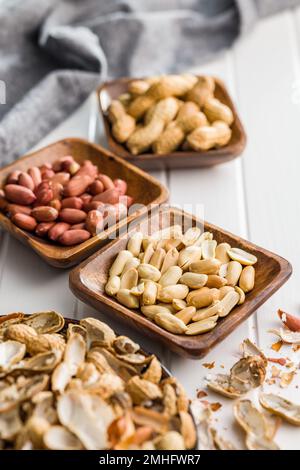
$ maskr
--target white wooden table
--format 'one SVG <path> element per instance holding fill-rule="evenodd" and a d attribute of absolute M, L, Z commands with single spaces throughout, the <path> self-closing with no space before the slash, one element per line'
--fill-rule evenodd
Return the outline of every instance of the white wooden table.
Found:
<path fill-rule="evenodd" d="M 274 338 L 267 330 L 278 325 L 276 310 L 280 307 L 297 315 L 300 309 L 299 286 L 300 258 L 299 225 L 300 200 L 299 195 L 300 155 L 300 9 L 284 13 L 261 22 L 254 31 L 215 61 L 194 71 L 217 75 L 226 82 L 236 103 L 248 135 L 248 144 L 242 158 L 221 166 L 204 170 L 198 169 L 154 173 L 152 174 L 169 187 L 172 204 L 204 204 L 205 216 L 207 220 L 250 240 L 287 258 L 293 264 L 294 273 L 290 281 L 255 314 L 203 360 L 195 361 L 186 360 L 172 354 L 138 334 L 109 319 L 107 321 L 116 329 L 132 336 L 144 346 L 158 355 L 187 388 L 191 397 L 195 397 L 196 389 L 205 389 L 204 378 L 209 371 L 203 367 L 202 363 L 215 361 L 216 365 L 212 372 L 228 370 L 238 357 L 239 345 L 244 338 L 249 337 L 260 345 L 268 356 L 276 356 L 276 352 L 269 350 Z M 36 255 L 6 234 L 1 234 L 0 261 L 0 314 L 23 310 L 28 313 L 45 309 L 55 309 L 70 317 L 79 318 L 88 315 L 103 316 L 75 299 L 68 287 L 68 272 L 49 267 Z M 39 143 L 38 148 L 66 136 L 79 136 L 103 143 L 102 123 L 98 118 L 96 98 L 94 94 L 66 121 Z M 222 402 L 222 408 L 215 414 L 216 424 L 222 434 L 233 439 L 237 446 L 243 448 L 243 436 L 234 424 L 231 401 L 210 393 L 209 400 Z M 288 449 L 300 448 L 300 430 L 288 425 L 282 425 L 276 439 L 281 448 Z M 277 385 L 269 388 L 300 403 L 300 393 L 296 387 L 297 377 L 288 389 L 280 390 Z M 292 358 L 299 363 L 300 352 Z"/>

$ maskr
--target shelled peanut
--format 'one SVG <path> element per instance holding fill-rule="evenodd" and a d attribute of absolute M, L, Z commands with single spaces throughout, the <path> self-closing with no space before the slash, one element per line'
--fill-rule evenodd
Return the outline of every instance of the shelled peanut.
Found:
<path fill-rule="evenodd" d="M 209 76 L 196 77 L 192 74 L 182 74 L 180 75 L 166 75 L 146 78 L 129 82 L 127 93 L 120 95 L 118 99 L 113 100 L 108 109 L 108 118 L 112 126 L 112 134 L 117 141 L 126 145 L 132 154 L 137 155 L 147 151 L 152 151 L 158 154 L 166 154 L 183 148 L 198 151 L 205 151 L 210 149 L 227 145 L 231 138 L 232 133 L 231 126 L 234 120 L 232 109 L 215 97 L 215 80 Z"/>
<path fill-rule="evenodd" d="M 164 329 L 176 334 L 195 335 L 207 332 L 216 327 L 218 319 L 227 316 L 235 306 L 244 303 L 246 294 L 254 288 L 255 278 L 255 270 L 253 266 L 258 260 L 255 256 L 239 248 L 232 247 L 227 243 L 217 243 L 211 232 L 203 232 L 197 227 L 191 227 L 184 234 L 179 225 L 173 225 L 146 237 L 140 232 L 134 233 L 128 241 L 126 249 L 120 251 L 110 267 L 105 290 L 108 295 L 116 298 L 118 302 L 129 308 L 140 309 L 141 313 Z"/>
<path fill-rule="evenodd" d="M 111 224 L 126 216 L 128 207 L 133 203 L 132 197 L 127 194 L 127 182 L 121 179 L 112 180 L 108 175 L 101 173 L 97 167 L 89 160 L 85 160 L 82 164 L 77 163 L 72 156 L 64 156 L 51 163 L 45 163 L 39 167 L 32 167 L 25 171 L 15 170 L 7 176 L 6 183 L 0 193 L 0 210 L 10 217 L 12 222 L 20 228 L 41 237 L 46 238 L 61 245 L 70 246 L 82 243 L 106 228 Z"/>

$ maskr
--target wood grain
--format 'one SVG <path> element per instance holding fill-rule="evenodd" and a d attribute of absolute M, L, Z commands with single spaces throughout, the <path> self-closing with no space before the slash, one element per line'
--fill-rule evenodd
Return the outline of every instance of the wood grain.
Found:
<path fill-rule="evenodd" d="M 246 144 L 246 134 L 234 104 L 223 82 L 219 79 L 215 77 L 216 85 L 215 96 L 232 109 L 234 116 L 234 122 L 232 126 L 232 136 L 229 144 L 224 147 L 201 152 L 191 151 L 178 151 L 163 155 L 152 153 L 146 153 L 136 156 L 131 154 L 125 146 L 117 142 L 113 137 L 111 133 L 111 127 L 107 115 L 107 109 L 112 99 L 116 99 L 119 95 L 127 91 L 128 83 L 135 79 L 122 78 L 104 83 L 98 90 L 100 114 L 102 114 L 109 147 L 118 155 L 144 169 L 159 170 L 163 169 L 180 168 L 208 167 L 227 162 L 235 158 L 242 153 Z"/>
<path fill-rule="evenodd" d="M 292 271 L 291 265 L 284 259 L 239 237 L 208 223 L 204 222 L 204 229 L 212 232 L 218 243 L 227 242 L 232 246 L 240 247 L 254 254 L 259 259 L 256 268 L 256 280 L 254 289 L 247 295 L 245 303 L 237 307 L 226 317 L 220 320 L 214 330 L 204 334 L 188 338 L 183 335 L 175 335 L 163 329 L 142 315 L 121 305 L 114 299 L 106 295 L 104 289 L 108 276 L 108 271 L 118 252 L 126 247 L 127 241 L 134 231 L 140 230 L 144 233 L 151 233 L 160 228 L 176 223 L 184 217 L 185 230 L 187 225 L 202 226 L 202 221 L 191 215 L 175 208 L 163 209 L 141 221 L 135 228 L 118 240 L 112 242 L 72 271 L 70 275 L 70 287 L 74 294 L 83 301 L 98 309 L 103 313 L 109 314 L 129 323 L 131 327 L 141 330 L 153 339 L 161 341 L 171 350 L 190 358 L 199 358 L 205 355 L 217 344 L 225 338 L 242 322 L 247 318 L 275 292 L 289 277 Z"/>
<path fill-rule="evenodd" d="M 83 243 L 72 247 L 66 247 L 60 246 L 47 240 L 41 239 L 28 232 L 22 230 L 12 223 L 4 214 L 0 213 L 0 225 L 23 243 L 29 246 L 51 265 L 61 268 L 67 268 L 79 262 L 87 257 L 109 240 L 113 233 L 121 233 L 128 225 L 148 210 L 150 205 L 164 203 L 168 198 L 168 191 L 159 181 L 122 159 L 117 157 L 102 147 L 79 138 L 68 138 L 47 146 L 24 157 L 0 170 L 0 188 L 4 185 L 7 177 L 10 172 L 17 169 L 25 171 L 32 166 L 39 166 L 46 162 L 52 162 L 64 155 L 73 155 L 74 159 L 80 163 L 89 158 L 98 167 L 100 171 L 108 175 L 113 179 L 118 177 L 128 182 L 128 195 L 133 197 L 135 203 L 141 204 L 141 208 L 124 219 Z"/>

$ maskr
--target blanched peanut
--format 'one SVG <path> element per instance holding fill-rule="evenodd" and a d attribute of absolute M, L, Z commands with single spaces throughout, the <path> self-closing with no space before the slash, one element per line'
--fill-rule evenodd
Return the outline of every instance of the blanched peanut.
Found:
<path fill-rule="evenodd" d="M 181 334 L 188 330 L 184 322 L 180 319 L 168 312 L 169 313 L 163 312 L 160 313 L 157 313 L 154 318 L 154 321 L 168 331 L 173 333 L 176 334 Z"/>
<path fill-rule="evenodd" d="M 166 330 L 175 334 L 197 335 L 210 331 L 217 325 L 218 319 L 227 316 L 236 305 L 241 305 L 246 299 L 245 291 L 254 286 L 254 268 L 250 264 L 256 259 L 253 255 L 238 248 L 232 248 L 226 243 L 217 244 L 210 232 L 201 233 L 199 228 L 195 227 L 188 229 L 184 234 L 180 225 L 175 224 L 156 231 L 150 236 L 143 237 L 139 235 L 126 245 L 139 257 L 134 257 L 128 249 L 119 253 L 114 263 L 126 253 L 128 258 L 122 261 L 123 271 L 119 273 L 121 268 L 117 266 L 115 279 L 110 278 L 107 288 L 121 303 L 129 308 L 139 308 L 144 315 Z M 232 257 L 238 257 L 248 264 L 244 269 L 241 263 Z M 170 248 L 166 253 L 165 249 L 169 244 Z"/>
<path fill-rule="evenodd" d="M 132 268 L 137 268 L 139 266 L 140 262 L 141 261 L 137 258 L 135 257 L 131 257 L 126 263 L 122 272 L 122 274 L 124 273 L 128 270 Z"/>
<path fill-rule="evenodd" d="M 179 311 L 182 310 L 187 307 L 187 304 L 185 300 L 179 299 L 173 299 L 172 303 L 172 307 L 175 311 Z"/>
<path fill-rule="evenodd" d="M 151 258 L 154 253 L 154 244 L 150 242 L 146 249 L 144 253 L 141 257 L 141 262 L 145 264 L 149 264 Z"/>
<path fill-rule="evenodd" d="M 192 292 L 187 298 L 187 304 L 196 307 L 196 309 L 198 309 L 209 306 L 213 301 L 214 299 L 212 293 L 210 289 L 206 287 L 202 287 L 204 288 L 199 289 L 199 291 Z"/>
<path fill-rule="evenodd" d="M 136 232 L 129 240 L 127 246 L 127 250 L 131 252 L 134 257 L 136 257 L 140 254 L 143 237 L 143 234 L 140 232 Z"/>
<path fill-rule="evenodd" d="M 129 259 L 133 258 L 133 256 L 131 252 L 127 250 L 122 250 L 118 255 L 114 262 L 113 263 L 109 271 L 110 276 L 120 275 L 122 272 L 126 263 Z"/>
<path fill-rule="evenodd" d="M 166 251 L 162 248 L 157 248 L 159 249 L 156 249 L 150 259 L 149 264 L 153 265 L 154 266 L 158 269 L 160 269 L 162 265 L 164 259 L 166 255 Z"/>
<path fill-rule="evenodd" d="M 203 309 L 198 309 L 193 317 L 192 316 L 193 321 L 197 321 L 204 320 L 211 317 L 215 315 L 219 315 L 222 309 L 222 306 L 220 301 L 216 301 L 208 307 L 202 308 Z"/>
<path fill-rule="evenodd" d="M 138 282 L 138 274 L 137 269 L 133 268 L 132 268 L 121 274 L 121 283 L 120 288 L 123 289 L 129 289 L 129 290 L 136 286 Z"/>
<path fill-rule="evenodd" d="M 221 244 L 217 245 L 215 254 L 217 259 L 221 261 L 222 264 L 226 264 L 226 263 L 230 262 L 230 258 L 227 252 L 231 247 L 228 243 L 219 243 Z"/>
<path fill-rule="evenodd" d="M 157 296 L 158 288 L 156 283 L 150 280 L 146 280 L 144 284 L 144 291 L 142 297 L 143 305 L 154 305 L 156 301 Z"/>
<path fill-rule="evenodd" d="M 226 286 L 220 288 L 219 291 L 219 300 L 222 300 L 228 292 L 233 291 L 235 287 L 231 286 L 226 285 Z"/>
<path fill-rule="evenodd" d="M 191 264 L 201 259 L 201 255 L 202 251 L 201 247 L 196 246 L 192 245 L 187 247 L 180 251 L 178 260 L 178 264 L 183 270 L 187 270 Z"/>
<path fill-rule="evenodd" d="M 129 308 L 139 308 L 139 301 L 138 297 L 135 296 L 130 293 L 130 290 L 126 289 L 120 289 L 117 293 L 117 300 L 123 305 Z"/>
<path fill-rule="evenodd" d="M 201 274 L 208 274 L 206 275 L 213 274 L 218 274 L 218 273 L 221 263 L 219 260 L 215 259 L 210 259 L 206 260 L 202 260 L 194 262 L 190 264 L 189 269 L 192 273 L 193 272 Z"/>
<path fill-rule="evenodd" d="M 121 281 L 119 276 L 111 276 L 105 286 L 105 291 L 108 295 L 112 296 L 116 295 L 119 290 L 121 286 Z"/>
<path fill-rule="evenodd" d="M 217 275 L 208 275 L 207 278 L 206 286 L 212 288 L 220 288 L 226 285 L 227 283 L 227 279 L 224 278 Z"/>
<path fill-rule="evenodd" d="M 240 298 L 239 303 L 238 301 L 238 305 L 240 305 L 244 303 L 246 298 L 245 292 L 238 286 L 235 286 L 234 288 L 237 293 L 239 294 Z"/>
<path fill-rule="evenodd" d="M 172 266 L 178 265 L 177 264 L 179 254 L 178 250 L 176 248 L 172 248 L 167 251 L 167 252 L 161 268 L 161 273 L 163 274 Z"/>
<path fill-rule="evenodd" d="M 159 270 L 153 266 L 149 264 L 145 263 L 141 263 L 137 268 L 138 272 L 140 278 L 145 279 L 151 280 L 155 282 L 159 281 L 161 274 Z"/>
<path fill-rule="evenodd" d="M 194 289 L 198 289 L 206 285 L 208 280 L 208 276 L 205 274 L 201 274 L 189 272 L 187 272 L 182 275 L 180 279 L 180 283 L 187 285 L 190 288 Z"/>
<path fill-rule="evenodd" d="M 255 269 L 251 266 L 246 266 L 242 271 L 239 281 L 239 287 L 246 293 L 250 291 L 254 288 L 255 278 Z"/>
<path fill-rule="evenodd" d="M 158 293 L 158 299 L 163 302 L 166 303 L 170 303 L 172 302 L 174 298 L 179 299 L 185 299 L 188 294 L 189 290 L 188 287 L 182 284 L 177 284 L 175 285 L 171 285 L 164 287 L 161 288 Z"/>
<path fill-rule="evenodd" d="M 233 286 L 235 286 L 237 284 L 241 274 L 242 270 L 242 266 L 239 262 L 235 261 L 230 261 L 232 262 L 229 262 L 227 270 L 226 278 L 228 285 Z"/>
<path fill-rule="evenodd" d="M 188 306 L 177 313 L 175 316 L 180 319 L 186 324 L 188 324 L 192 319 L 196 312 L 196 308 L 193 306 Z"/>
<path fill-rule="evenodd" d="M 234 290 L 229 292 L 225 295 L 225 296 L 221 301 L 221 310 L 219 314 L 220 317 L 224 317 L 227 316 L 234 307 L 240 300 L 240 295 Z"/>
<path fill-rule="evenodd" d="M 156 314 L 161 313 L 166 313 L 166 314 L 170 313 L 168 308 L 164 306 L 160 305 L 151 305 L 147 306 L 141 306 L 141 310 L 144 315 L 152 320 L 155 318 Z"/>
<path fill-rule="evenodd" d="M 159 281 L 159 284 L 164 287 L 169 285 L 173 285 L 177 284 L 177 283 L 181 277 L 182 273 L 182 269 L 178 266 L 171 266 L 168 270 L 164 272 Z"/>

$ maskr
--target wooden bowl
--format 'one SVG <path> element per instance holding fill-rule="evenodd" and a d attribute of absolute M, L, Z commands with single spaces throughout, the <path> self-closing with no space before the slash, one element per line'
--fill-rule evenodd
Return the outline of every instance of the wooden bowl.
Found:
<path fill-rule="evenodd" d="M 107 110 L 112 99 L 116 99 L 121 94 L 127 92 L 128 83 L 136 79 L 122 78 L 104 83 L 97 91 L 99 100 L 99 106 L 103 119 L 109 147 L 113 152 L 141 168 L 149 170 L 159 170 L 175 168 L 184 168 L 207 167 L 217 165 L 232 160 L 242 153 L 246 144 L 246 134 L 235 107 L 223 82 L 217 78 L 215 78 L 216 85 L 215 96 L 232 109 L 235 118 L 232 127 L 232 136 L 230 142 L 224 147 L 201 152 L 193 151 L 177 151 L 163 155 L 148 152 L 137 156 L 130 153 L 126 146 L 117 142 L 113 137 L 111 131 L 111 126 L 107 116 Z"/>
<path fill-rule="evenodd" d="M 70 272 L 70 287 L 74 294 L 84 302 L 89 304 L 103 312 L 125 321 L 154 340 L 159 340 L 172 350 L 183 356 L 196 359 L 204 356 L 217 344 L 227 337 L 240 323 L 244 321 L 262 305 L 290 276 L 292 272 L 292 268 L 288 261 L 275 254 L 257 246 L 241 238 L 211 224 L 204 222 L 204 229 L 212 232 L 218 243 L 227 242 L 232 246 L 239 247 L 254 254 L 258 259 L 256 266 L 256 279 L 254 289 L 246 295 L 246 300 L 242 305 L 238 306 L 225 318 L 218 320 L 217 326 L 210 332 L 195 336 L 175 335 L 163 329 L 142 315 L 121 305 L 113 298 L 106 295 L 104 289 L 108 276 L 108 271 L 118 252 L 126 247 L 127 241 L 134 231 L 140 230 L 145 234 L 150 221 L 151 225 L 148 233 L 152 233 L 159 228 L 183 222 L 184 215 L 184 231 L 190 226 L 203 226 L 203 222 L 192 215 L 175 208 L 169 208 L 161 210 L 149 218 L 145 218 L 132 230 L 127 234 L 109 244 Z"/>
<path fill-rule="evenodd" d="M 78 138 L 68 138 L 47 146 L 22 158 L 0 170 L 0 188 L 4 185 L 8 174 L 14 170 L 21 170 L 26 171 L 33 166 L 39 166 L 46 162 L 52 162 L 62 156 L 71 154 L 77 162 L 81 163 L 88 158 L 98 167 L 100 171 L 107 174 L 113 178 L 120 178 L 126 180 L 128 184 L 128 194 L 133 197 L 135 202 L 142 205 L 140 209 L 83 243 L 69 247 L 60 246 L 46 239 L 42 239 L 17 227 L 7 216 L 0 212 L 0 225 L 23 243 L 29 246 L 51 265 L 61 268 L 67 268 L 86 258 L 111 238 L 114 233 L 121 233 L 127 226 L 131 222 L 146 212 L 151 204 L 162 204 L 168 199 L 168 191 L 159 181 L 132 165 L 117 157 L 102 147 Z"/>

